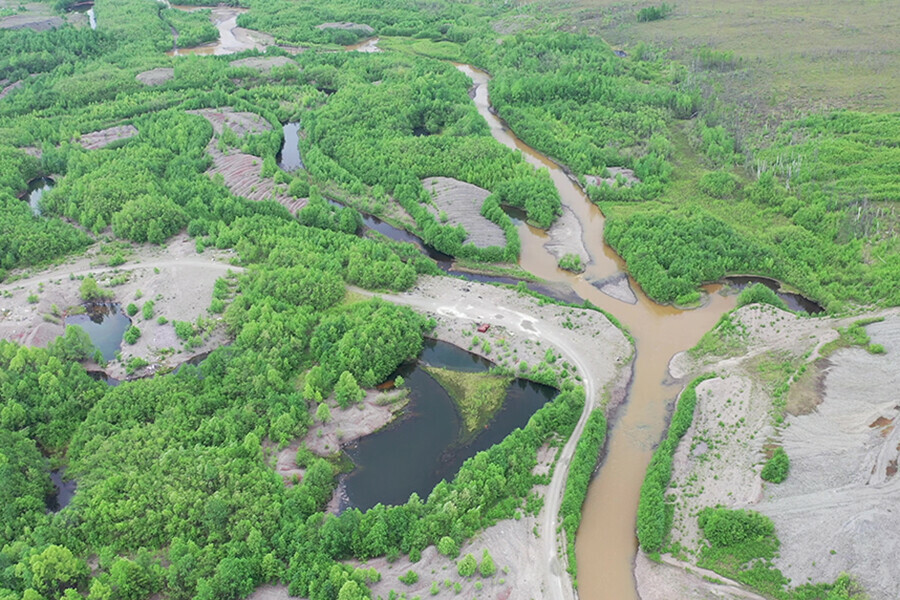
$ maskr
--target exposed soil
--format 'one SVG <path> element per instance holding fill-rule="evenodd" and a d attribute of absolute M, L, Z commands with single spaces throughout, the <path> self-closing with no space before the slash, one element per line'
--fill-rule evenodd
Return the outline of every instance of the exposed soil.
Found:
<path fill-rule="evenodd" d="M 293 64 L 296 65 L 296 63 L 287 57 L 279 56 L 273 57 L 252 57 L 233 61 L 229 64 L 233 67 L 245 67 L 254 69 L 262 73 L 267 73 L 275 68 Z"/>
<path fill-rule="evenodd" d="M 326 22 L 315 27 L 320 30 L 331 29 L 351 30 L 362 31 L 368 34 L 372 34 L 375 30 L 371 26 L 364 24 L 360 24 L 349 22 Z"/>
<path fill-rule="evenodd" d="M 624 183 L 625 187 L 629 187 L 641 181 L 634 175 L 634 171 L 630 169 L 622 167 L 606 167 L 610 177 L 603 177 L 591 175 L 586 175 L 585 179 L 588 185 L 601 186 L 604 182 L 614 187 L 617 183 L 617 176 L 621 175 L 624 179 Z"/>
<path fill-rule="evenodd" d="M 770 307 L 748 306 L 736 312 L 733 319 L 744 331 L 738 356 L 721 359 L 693 359 L 684 352 L 670 363 L 671 376 L 687 379 L 709 370 L 720 376 L 700 384 L 694 422 L 675 452 L 671 493 L 675 499 L 672 539 L 694 553 L 701 543 L 695 515 L 702 507 L 716 505 L 757 510 L 773 518 L 781 546 L 775 565 L 794 583 L 831 581 L 845 571 L 855 577 L 872 600 L 900 598 L 900 577 L 894 567 L 900 548 L 900 515 L 894 509 L 900 502 L 900 479 L 895 477 L 900 456 L 900 431 L 892 427 L 900 412 L 900 375 L 896 368 L 900 344 L 900 315 L 896 310 L 884 312 L 888 320 L 866 326 L 873 343 L 882 344 L 887 353 L 875 356 L 858 347 L 838 350 L 825 359 L 817 355 L 823 344 L 838 337 L 836 327 L 846 327 L 859 317 L 839 319 L 797 317 Z M 636 570 L 641 598 L 656 598 L 654 590 L 672 579 L 671 568 L 648 563 L 639 556 Z M 784 448 L 792 462 L 788 478 L 780 484 L 764 483 L 759 474 L 768 452 L 776 445 Z M 776 387 L 805 363 L 805 372 L 796 377 L 786 398 L 789 411 L 781 426 L 772 418 Z M 707 584 L 694 575 L 684 575 L 700 589 Z"/>
<path fill-rule="evenodd" d="M 114 142 L 136 136 L 139 131 L 132 125 L 129 124 L 112 127 L 97 131 L 84 134 L 81 135 L 78 143 L 88 150 L 93 150 L 102 148 Z"/>
<path fill-rule="evenodd" d="M 34 2 L 25 3 L 12 0 L 0 0 L 0 8 L 11 9 L 18 12 L 21 5 L 25 10 L 12 15 L 0 18 L 0 29 L 16 29 L 29 28 L 39 32 L 60 27 L 66 23 L 68 19 L 75 20 L 83 16 L 77 13 L 70 13 L 64 18 L 53 14 L 50 3 Z"/>
<path fill-rule="evenodd" d="M 295 213 L 306 205 L 307 198 L 294 198 L 287 193 L 287 185 L 275 183 L 273 178 L 261 177 L 262 159 L 233 148 L 223 151 L 218 148 L 218 137 L 226 125 L 240 137 L 246 134 L 255 134 L 271 130 L 271 125 L 260 116 L 250 112 L 236 112 L 227 107 L 219 109 L 202 109 L 187 112 L 204 116 L 213 126 L 215 134 L 207 146 L 207 150 L 213 158 L 213 168 L 208 171 L 209 176 L 222 175 L 225 184 L 234 194 L 254 201 L 273 200 L 283 204 L 290 212 Z"/>
<path fill-rule="evenodd" d="M 428 207 L 437 218 L 443 212 L 448 218 L 446 224 L 452 226 L 461 225 L 468 234 L 465 242 L 471 242 L 477 247 L 504 246 L 506 242 L 505 234 L 498 225 L 481 216 L 480 211 L 485 199 L 490 195 L 489 191 L 469 183 L 446 177 L 433 177 L 422 180 L 423 187 L 430 193 L 435 207 Z"/>
<path fill-rule="evenodd" d="M 198 316 L 208 317 L 207 310 L 215 280 L 226 275 L 229 269 L 241 270 L 226 263 L 232 256 L 231 252 L 209 249 L 200 255 L 196 254 L 193 240 L 182 234 L 170 240 L 166 247 L 138 246 L 125 264 L 115 267 L 102 266 L 97 245 L 81 257 L 77 257 L 64 264 L 13 282 L 0 284 L 0 337 L 32 346 L 43 346 L 65 332 L 62 318 L 51 318 L 53 305 L 57 306 L 61 314 L 69 308 L 81 304 L 79 289 L 81 276 L 92 274 L 102 286 L 114 277 L 128 274 L 127 282 L 108 289 L 115 293 L 112 301 L 120 302 L 124 307 L 133 302 L 140 307 L 149 299 L 155 302 L 155 316 L 146 322 L 139 313 L 131 319 L 143 334 L 135 345 L 122 345 L 123 357 L 138 356 L 152 364 L 136 375 L 150 374 L 163 367 L 174 367 L 192 356 L 218 347 L 224 340 L 224 335 L 215 333 L 204 340 L 203 345 L 190 351 L 183 350 L 181 341 L 174 335 L 173 320 L 195 321 Z M 123 364 L 113 361 L 105 371 L 114 378 L 124 379 L 126 375 Z M 35 293 L 40 300 L 35 304 L 28 304 L 27 297 Z M 157 321 L 158 316 L 165 316 L 171 323 L 161 326 Z M 172 355 L 162 351 L 167 348 L 174 348 Z M 141 299 L 135 299 L 139 289 L 142 294 Z"/>
<path fill-rule="evenodd" d="M 156 68 L 138 74 L 136 77 L 137 81 L 149 86 L 161 85 L 174 78 L 174 68 Z"/>

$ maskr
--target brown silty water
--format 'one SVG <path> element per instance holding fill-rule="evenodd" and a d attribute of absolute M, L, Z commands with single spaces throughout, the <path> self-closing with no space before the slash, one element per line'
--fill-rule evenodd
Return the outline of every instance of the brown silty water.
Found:
<path fill-rule="evenodd" d="M 638 300 L 632 305 L 615 299 L 601 292 L 587 281 L 606 278 L 625 271 L 624 263 L 602 239 L 604 216 L 559 166 L 518 139 L 490 109 L 487 86 L 490 75 L 468 65 L 455 65 L 475 83 L 474 100 L 480 114 L 487 120 L 494 138 L 511 148 L 520 150 L 527 161 L 537 167 L 547 168 L 560 194 L 562 203 L 575 213 L 583 229 L 583 239 L 592 259 L 581 276 L 557 268 L 557 259 L 543 247 L 548 239 L 547 233 L 523 224 L 519 229 L 522 245 L 520 264 L 524 269 L 548 281 L 568 284 L 581 296 L 614 315 L 628 328 L 636 341 L 636 360 L 627 402 L 619 411 L 608 440 L 607 452 L 599 473 L 589 489 L 576 542 L 578 569 L 579 596 L 586 600 L 638 600 L 632 569 L 636 551 L 635 522 L 640 487 L 654 447 L 661 438 L 666 422 L 667 408 L 681 388 L 682 383 L 667 383 L 667 363 L 674 354 L 693 346 L 705 332 L 713 327 L 721 315 L 734 307 L 736 298 L 718 295 L 719 285 L 708 285 L 703 288 L 708 295 L 706 304 L 701 308 L 685 311 L 655 303 L 646 296 L 629 276 L 628 280 Z"/>

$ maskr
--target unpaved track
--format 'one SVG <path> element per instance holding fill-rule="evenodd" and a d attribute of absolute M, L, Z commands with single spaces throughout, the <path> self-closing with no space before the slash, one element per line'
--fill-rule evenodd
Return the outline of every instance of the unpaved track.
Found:
<path fill-rule="evenodd" d="M 402 294 L 379 294 L 382 299 L 467 324 L 477 324 L 486 322 L 501 323 L 509 330 L 516 328 L 523 334 L 535 337 L 545 344 L 549 343 L 563 354 L 564 359 L 575 365 L 581 376 L 586 395 L 585 406 L 574 431 L 560 453 L 552 478 L 545 495 L 545 503 L 539 521 L 541 552 L 544 584 L 541 597 L 551 600 L 574 600 L 576 596 L 571 579 L 566 570 L 564 549 L 565 545 L 559 530 L 559 512 L 571 461 L 590 413 L 599 406 L 603 389 L 615 378 L 610 370 L 598 370 L 597 356 L 589 356 L 597 350 L 576 339 L 572 332 L 528 310 L 527 306 L 508 306 L 522 303 L 515 293 L 490 286 L 455 280 L 445 280 L 436 297 L 420 290 L 429 290 L 431 278 L 420 277 L 420 285 L 412 291 Z M 608 362 L 613 364 L 625 354 L 624 345 L 613 349 L 606 357 Z M 359 294 L 375 295 L 364 290 L 354 289 Z"/>

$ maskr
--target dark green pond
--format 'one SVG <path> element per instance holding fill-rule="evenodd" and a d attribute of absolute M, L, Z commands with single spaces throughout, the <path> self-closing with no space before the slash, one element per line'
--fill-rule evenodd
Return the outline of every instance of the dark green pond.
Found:
<path fill-rule="evenodd" d="M 433 366 L 471 372 L 485 371 L 490 363 L 463 350 L 445 343 L 431 341 L 418 362 L 401 367 L 396 374 L 403 376 L 410 391 L 410 401 L 403 416 L 383 430 L 363 438 L 345 449 L 357 468 L 341 479 L 342 495 L 341 510 L 351 507 L 365 510 L 379 503 L 390 505 L 405 503 L 414 491 L 424 499 L 440 480 L 451 480 L 467 458 L 501 441 L 515 429 L 524 426 L 532 414 L 557 394 L 554 388 L 516 379 L 508 389 L 506 402 L 483 431 L 464 444 L 460 440 L 463 432 L 460 418 L 452 400 L 446 392 L 422 367 L 424 361 Z"/>
<path fill-rule="evenodd" d="M 124 312 L 118 303 L 93 303 L 85 305 L 86 313 L 78 315 L 70 315 L 65 318 L 65 325 L 78 325 L 88 334 L 95 347 L 100 350 L 104 360 L 108 361 L 115 358 L 116 352 L 120 349 L 124 333 L 131 324 L 131 320 Z"/>

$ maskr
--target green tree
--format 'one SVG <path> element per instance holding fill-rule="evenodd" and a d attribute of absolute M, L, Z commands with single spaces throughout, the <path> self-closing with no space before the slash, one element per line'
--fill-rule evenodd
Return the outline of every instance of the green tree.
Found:
<path fill-rule="evenodd" d="M 439 541 L 437 547 L 440 553 L 449 558 L 456 558 L 459 554 L 460 550 L 459 545 L 452 537 L 444 536 Z"/>
<path fill-rule="evenodd" d="M 484 549 L 481 562 L 479 566 L 480 575 L 487 578 L 493 576 L 496 572 L 496 566 L 492 557 L 486 548 Z"/>
<path fill-rule="evenodd" d="M 28 560 L 28 567 L 31 577 L 31 586 L 41 594 L 48 597 L 57 597 L 63 593 L 65 589 L 79 586 L 83 584 L 89 574 L 89 570 L 84 561 L 74 556 L 72 552 L 66 547 L 57 545 L 50 545 L 41 552 L 31 556 Z"/>
<path fill-rule="evenodd" d="M 335 388 L 335 394 L 337 403 L 344 409 L 348 408 L 352 404 L 361 401 L 365 395 L 364 391 L 360 388 L 354 376 L 348 371 L 342 372 Z"/>
<path fill-rule="evenodd" d="M 328 423 L 331 419 L 331 413 L 329 408 L 327 404 L 323 403 L 318 406 L 315 414 L 316 418 L 323 423 Z"/>
<path fill-rule="evenodd" d="M 472 554 L 466 554 L 464 558 L 458 562 L 458 575 L 465 577 L 471 577 L 476 571 L 478 565 L 476 560 Z"/>
<path fill-rule="evenodd" d="M 765 464 L 761 472 L 761 478 L 772 483 L 780 483 L 785 480 L 788 474 L 790 464 L 788 456 L 786 452 L 782 447 L 778 447 L 774 451 L 773 455 Z"/>

